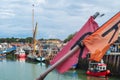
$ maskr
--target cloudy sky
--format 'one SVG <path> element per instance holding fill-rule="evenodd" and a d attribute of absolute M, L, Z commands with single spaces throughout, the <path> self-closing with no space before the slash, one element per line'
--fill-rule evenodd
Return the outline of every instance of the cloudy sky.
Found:
<path fill-rule="evenodd" d="M 113 16 L 118 12 L 120 11 L 120 4 L 119 0 L 0 0 L 0 38 L 13 37 L 21 38 L 32 37 L 32 12 L 33 6 L 32 6 L 34 3 L 34 25 L 37 21 L 38 23 L 37 37 L 38 39 L 43 38 L 45 39 L 50 38 L 58 38 L 62 40 L 64 40 L 68 35 L 73 33 L 79 30 L 82 26 L 87 20 L 88 18 L 96 12 L 100 12 L 102 15 L 103 13 L 106 14 L 102 17 L 98 17 L 96 20 L 96 21 L 99 25 L 100 26 Z"/>

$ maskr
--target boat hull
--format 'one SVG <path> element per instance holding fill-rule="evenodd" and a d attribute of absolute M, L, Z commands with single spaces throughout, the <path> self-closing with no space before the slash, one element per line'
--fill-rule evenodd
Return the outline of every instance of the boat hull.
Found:
<path fill-rule="evenodd" d="M 37 62 L 45 62 L 45 59 L 43 57 L 39 57 L 30 55 L 28 55 L 26 60 L 28 61 Z"/>
<path fill-rule="evenodd" d="M 88 70 L 86 73 L 87 75 L 99 77 L 105 77 L 109 75 L 110 74 L 110 70 L 107 70 L 99 72 L 92 71 Z"/>
<path fill-rule="evenodd" d="M 19 54 L 18 57 L 21 58 L 26 58 L 26 54 Z"/>
<path fill-rule="evenodd" d="M 40 62 L 44 62 L 45 60 L 45 58 L 43 57 L 37 57 L 36 60 Z"/>

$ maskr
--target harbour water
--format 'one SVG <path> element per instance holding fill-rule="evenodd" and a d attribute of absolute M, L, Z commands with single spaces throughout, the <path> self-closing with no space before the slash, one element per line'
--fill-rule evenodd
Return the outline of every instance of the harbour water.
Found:
<path fill-rule="evenodd" d="M 27 62 L 23 59 L 19 60 L 10 60 L 4 59 L 6 60 L 1 60 L 0 63 L 0 80 L 34 80 L 49 67 L 50 66 L 48 66 L 43 63 L 33 63 Z M 102 78 L 88 76 L 84 73 L 86 72 L 82 70 L 77 71 L 79 70 L 75 71 L 77 70 L 71 70 L 63 74 L 59 74 L 58 72 L 54 70 L 55 71 L 49 72 L 51 73 L 47 75 L 45 79 L 46 80 L 119 80 L 119 78 L 112 77 Z"/>

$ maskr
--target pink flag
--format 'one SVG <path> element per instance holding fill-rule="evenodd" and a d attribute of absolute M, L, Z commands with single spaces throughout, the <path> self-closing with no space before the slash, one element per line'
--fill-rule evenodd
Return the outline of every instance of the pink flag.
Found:
<path fill-rule="evenodd" d="M 87 35 L 91 35 L 89 34 L 93 32 L 98 28 L 98 24 L 95 22 L 93 17 L 91 16 L 84 26 L 78 31 L 72 39 L 68 42 L 66 46 L 64 46 L 62 50 L 56 55 L 50 63 L 50 64 L 54 64 L 55 63 L 61 58 L 65 55 L 66 55 L 67 51 L 68 52 L 77 45 L 79 41 L 83 40 Z M 79 53 L 80 55 L 80 57 L 85 58 L 88 52 L 88 49 L 84 47 L 80 50 L 82 51 L 78 50 L 71 56 L 66 60 L 58 66 L 55 68 L 57 69 L 59 73 L 63 73 L 70 69 L 72 66 L 73 65 L 77 63 L 78 61 Z"/>

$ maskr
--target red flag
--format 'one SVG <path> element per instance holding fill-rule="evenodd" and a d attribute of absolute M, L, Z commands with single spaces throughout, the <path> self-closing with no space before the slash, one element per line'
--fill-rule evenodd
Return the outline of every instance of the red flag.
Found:
<path fill-rule="evenodd" d="M 50 64 L 54 64 L 55 63 L 61 58 L 68 52 L 76 45 L 78 44 L 76 43 L 82 40 L 83 40 L 84 37 L 87 37 L 85 36 L 93 32 L 98 28 L 98 24 L 95 22 L 93 17 L 91 16 L 84 26 L 78 31 L 80 32 L 77 32 L 73 38 L 68 42 L 66 46 L 64 46 L 62 50 L 56 55 L 50 63 Z M 87 48 L 83 48 L 81 52 L 82 52 L 81 54 L 80 51 L 81 50 L 77 50 L 74 54 L 74 55 L 71 56 L 66 60 L 58 66 L 57 66 L 56 70 L 57 69 L 59 73 L 64 73 L 65 72 L 72 67 L 72 65 L 76 64 L 78 60 L 79 54 L 80 53 L 81 55 L 82 58 L 84 58 L 88 52 Z"/>
<path fill-rule="evenodd" d="M 120 12 L 118 13 L 113 17 L 109 20 L 96 31 L 91 35 L 83 40 L 83 41 L 85 45 L 89 50 L 91 54 L 90 58 L 91 60 L 100 61 L 105 54 L 108 49 L 110 48 L 110 45 L 114 43 L 118 38 L 120 26 Z"/>

